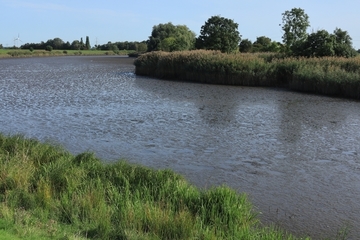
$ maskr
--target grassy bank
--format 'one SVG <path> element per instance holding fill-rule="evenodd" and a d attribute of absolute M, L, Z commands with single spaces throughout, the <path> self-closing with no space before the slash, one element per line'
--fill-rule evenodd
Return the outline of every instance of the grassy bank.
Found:
<path fill-rule="evenodd" d="M 272 227 L 265 227 L 260 224 L 245 194 L 239 194 L 227 187 L 223 186 L 205 190 L 201 190 L 188 183 L 184 178 L 169 170 L 154 170 L 120 161 L 112 164 L 104 164 L 91 153 L 85 153 L 74 156 L 61 148 L 18 136 L 8 136 L 0 135 L 0 233 L 3 239 L 150 239 L 288 239 L 296 238 Z"/>
<path fill-rule="evenodd" d="M 31 51 L 26 49 L 0 49 L 0 58 L 19 57 L 33 57 L 54 56 L 86 56 L 107 55 L 127 55 L 132 53 L 134 51 L 128 51 L 126 50 L 115 53 L 113 51 L 91 50 L 54 50 L 50 51 L 40 50 L 35 50 Z"/>
<path fill-rule="evenodd" d="M 161 52 L 152 52 L 141 55 L 135 62 L 135 73 L 139 75 L 144 75 L 159 78 L 181 80 L 205 83 L 250 86 L 286 86 L 293 90 L 360 99 L 360 57 L 352 58 L 337 58 L 333 57 L 323 58 L 286 58 L 283 56 L 272 54 L 226 54 L 215 51 L 211 51 L 197 50 L 198 51 L 175 52 L 171 53 Z"/>

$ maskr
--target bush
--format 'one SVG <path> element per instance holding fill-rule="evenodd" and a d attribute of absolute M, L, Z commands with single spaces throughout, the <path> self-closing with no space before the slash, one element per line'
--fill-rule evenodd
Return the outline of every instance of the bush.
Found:
<path fill-rule="evenodd" d="M 53 47 L 49 45 L 47 45 L 45 49 L 46 51 L 50 51 L 50 53 L 53 49 Z"/>

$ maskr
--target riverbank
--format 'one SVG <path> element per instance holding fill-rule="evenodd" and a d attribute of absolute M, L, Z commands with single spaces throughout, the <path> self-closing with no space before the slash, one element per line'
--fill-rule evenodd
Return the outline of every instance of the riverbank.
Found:
<path fill-rule="evenodd" d="M 35 50 L 31 51 L 26 49 L 0 49 L 0 58 L 22 57 L 36 57 L 57 56 L 92 56 L 113 55 L 126 55 L 131 54 L 135 51 L 120 51 L 116 53 L 112 51 L 94 50 L 54 50 L 50 51 L 40 50 Z"/>
<path fill-rule="evenodd" d="M 225 186 L 202 190 L 191 185 L 181 176 L 169 170 L 155 170 L 121 161 L 111 164 L 105 164 L 89 152 L 74 156 L 60 147 L 19 136 L 0 136 L 0 232 L 4 233 L 6 239 L 32 239 L 36 238 L 47 239 L 150 239 L 187 239 L 191 238 L 214 239 L 298 239 L 280 230 L 261 225 L 252 207 L 245 194 L 239 194 Z"/>
<path fill-rule="evenodd" d="M 195 50 L 197 51 L 174 52 L 170 53 L 164 52 L 152 52 L 141 55 L 135 62 L 135 74 L 165 79 L 170 79 L 204 83 L 229 85 L 248 86 L 255 86 L 286 87 L 292 90 L 297 91 L 313 93 L 350 98 L 360 99 L 360 57 L 350 58 L 337 58 L 333 57 L 315 58 L 289 58 L 279 55 L 268 53 L 270 54 L 226 54 L 215 51 Z"/>

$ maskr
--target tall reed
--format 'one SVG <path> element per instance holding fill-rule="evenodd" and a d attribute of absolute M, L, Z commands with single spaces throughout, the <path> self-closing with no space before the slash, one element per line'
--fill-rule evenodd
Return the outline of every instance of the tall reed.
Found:
<path fill-rule="evenodd" d="M 340 96 L 360 99 L 360 58 L 340 58 L 336 57 L 318 58 L 288 58 L 282 55 L 265 53 L 259 54 L 227 54 L 215 51 L 195 50 L 197 51 L 187 51 L 167 53 L 168 52 L 152 52 L 141 55 L 134 61 L 136 74 L 165 79 L 170 79 L 199 82 L 203 83 L 235 85 L 250 86 L 286 86 L 293 90 Z"/>

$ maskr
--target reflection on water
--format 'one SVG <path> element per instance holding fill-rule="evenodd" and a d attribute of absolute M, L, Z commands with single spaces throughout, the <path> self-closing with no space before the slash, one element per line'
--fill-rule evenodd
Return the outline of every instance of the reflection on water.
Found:
<path fill-rule="evenodd" d="M 226 184 L 242 192 L 246 192 L 261 213 L 263 222 L 273 222 L 297 234 L 310 234 L 316 238 L 333 234 L 346 224 L 350 225 L 355 240 L 360 234 L 360 165 L 359 160 L 360 156 L 360 102 L 355 101 L 295 93 L 284 90 L 210 85 L 165 81 L 135 76 L 132 59 L 120 57 L 56 57 L 56 58 L 0 59 L 0 131 L 6 133 L 21 133 L 27 136 L 60 143 L 72 152 L 94 151 L 101 158 L 111 161 L 124 157 L 134 162 L 157 168 L 170 168 L 186 176 L 192 182 L 201 187 Z"/>

